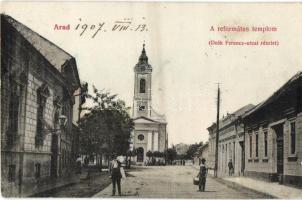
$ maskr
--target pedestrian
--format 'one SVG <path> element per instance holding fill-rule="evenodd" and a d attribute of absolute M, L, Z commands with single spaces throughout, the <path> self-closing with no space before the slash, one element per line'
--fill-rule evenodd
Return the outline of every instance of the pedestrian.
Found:
<path fill-rule="evenodd" d="M 232 176 L 233 172 L 233 166 L 232 159 L 230 159 L 230 161 L 228 163 L 229 172 L 229 176 Z"/>
<path fill-rule="evenodd" d="M 79 154 L 76 160 L 77 172 L 75 173 L 80 174 L 81 174 L 82 162 L 81 157 Z"/>
<path fill-rule="evenodd" d="M 112 181 L 112 187 L 113 185 L 112 192 L 112 196 L 115 196 L 116 189 L 116 185 L 117 185 L 118 191 L 118 195 L 121 196 L 121 180 L 122 176 L 121 171 L 121 163 L 118 159 L 117 161 L 117 157 L 115 154 L 111 157 L 113 158 L 110 163 L 109 167 L 109 171 Z"/>
<path fill-rule="evenodd" d="M 207 173 L 207 169 L 205 165 L 206 160 L 203 158 L 202 158 L 200 166 L 199 177 L 199 191 L 200 191 L 204 192 L 205 190 L 206 179 Z"/>

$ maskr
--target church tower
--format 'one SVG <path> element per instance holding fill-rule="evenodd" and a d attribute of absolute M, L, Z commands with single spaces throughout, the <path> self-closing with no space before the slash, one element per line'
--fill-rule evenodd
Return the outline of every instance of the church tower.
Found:
<path fill-rule="evenodd" d="M 145 48 L 145 44 L 143 44 L 143 48 L 137 64 L 135 65 L 134 70 L 135 76 L 134 89 L 133 110 L 133 117 L 135 118 L 143 116 L 144 117 L 150 118 L 151 116 L 151 87 L 152 69 L 151 65 L 148 62 L 148 58 L 146 54 Z"/>
<path fill-rule="evenodd" d="M 148 62 L 148 58 L 146 54 L 145 45 L 143 43 L 143 48 L 137 64 L 135 65 L 134 70 L 135 77 L 134 84 L 133 111 L 134 130 L 133 130 L 131 142 L 130 149 L 136 149 L 136 158 L 134 158 L 137 164 L 145 164 L 150 161 L 148 161 L 147 152 L 149 151 L 154 152 L 158 151 L 163 153 L 167 148 L 168 140 L 167 129 L 166 131 L 167 123 L 164 115 L 160 115 L 152 108 L 151 103 L 152 98 L 151 93 L 152 67 Z M 164 158 L 161 158 L 161 162 L 164 163 L 165 162 Z"/>

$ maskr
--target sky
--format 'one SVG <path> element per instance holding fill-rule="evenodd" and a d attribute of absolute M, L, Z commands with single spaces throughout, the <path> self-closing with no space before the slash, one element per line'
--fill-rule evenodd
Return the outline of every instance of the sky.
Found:
<path fill-rule="evenodd" d="M 140 3 L 62 2 L 58 3 L 52 2 L 2 2 L 1 11 L 11 16 L 54 43 L 76 58 L 80 79 L 100 89 L 105 89 L 125 100 L 128 106 L 132 106 L 134 86 L 134 67 L 141 52 L 143 43 L 146 43 L 146 51 L 153 69 L 152 82 L 152 106 L 158 113 L 165 114 L 168 122 L 169 145 L 182 142 L 188 144 L 208 140 L 208 128 L 216 119 L 216 108 L 217 82 L 221 85 L 221 116 L 235 111 L 243 106 L 251 103 L 255 105 L 266 99 L 296 73 L 301 70 L 302 64 L 301 50 L 302 46 L 302 5 L 298 3 L 286 4 L 267 4 L 261 3 L 245 4 L 171 3 Z M 279 46 L 243 46 L 209 45 L 209 40 L 222 41 L 279 41 Z M 223 26 L 244 27 L 277 27 L 277 32 L 221 32 L 216 29 Z M 123 31 L 112 31 L 116 21 L 126 21 L 131 22 L 131 30 Z M 70 30 L 54 30 L 55 25 L 70 25 Z M 102 23 L 106 23 L 93 39 L 92 36 Z M 86 23 L 88 28 L 80 35 Z M 139 26 L 139 31 L 133 31 Z M 213 25 L 214 31 L 210 31 Z"/>

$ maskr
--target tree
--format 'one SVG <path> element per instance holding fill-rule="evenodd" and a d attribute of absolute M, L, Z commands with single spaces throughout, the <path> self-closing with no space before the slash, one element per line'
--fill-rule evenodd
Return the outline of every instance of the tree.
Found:
<path fill-rule="evenodd" d="M 168 148 L 166 152 L 165 153 L 166 160 L 171 164 L 172 164 L 172 162 L 176 159 L 177 155 L 177 153 L 175 149 L 176 148 Z"/>
<path fill-rule="evenodd" d="M 119 99 L 116 99 L 118 95 L 112 95 L 108 92 L 100 91 L 93 86 L 93 95 L 86 93 L 85 97 L 92 101 L 93 106 L 83 108 L 81 109 L 89 111 L 80 119 L 79 124 L 82 132 L 80 138 L 81 152 L 87 155 L 92 155 L 96 154 L 96 156 L 101 155 L 102 158 L 102 153 L 110 154 L 115 153 L 121 155 L 125 155 L 129 149 L 129 140 L 131 132 L 134 127 L 133 121 L 129 115 L 128 112 L 130 108 L 125 106 L 125 102 Z"/>
<path fill-rule="evenodd" d="M 153 156 L 153 152 L 149 150 L 146 154 L 147 158 L 148 156 L 149 162 L 150 160 Z"/>
<path fill-rule="evenodd" d="M 194 155 L 203 144 L 203 142 L 198 143 L 192 144 L 189 146 L 189 148 L 184 156 L 185 159 L 192 159 Z"/>

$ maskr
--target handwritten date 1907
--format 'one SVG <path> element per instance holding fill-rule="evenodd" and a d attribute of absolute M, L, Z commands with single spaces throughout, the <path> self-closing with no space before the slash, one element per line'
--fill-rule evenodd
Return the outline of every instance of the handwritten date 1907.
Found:
<path fill-rule="evenodd" d="M 115 32 L 124 32 L 129 31 L 140 32 L 144 32 L 148 31 L 147 25 L 144 23 L 134 23 L 132 19 L 128 18 L 124 18 L 123 20 L 117 20 L 110 24 L 111 23 L 104 22 L 100 22 L 95 24 L 81 23 L 82 19 L 80 17 L 79 20 L 80 22 L 76 25 L 75 30 L 80 32 L 80 36 L 82 36 L 90 33 L 91 37 L 91 38 L 95 38 L 95 36 L 102 32 L 110 32 L 108 31 Z"/>

